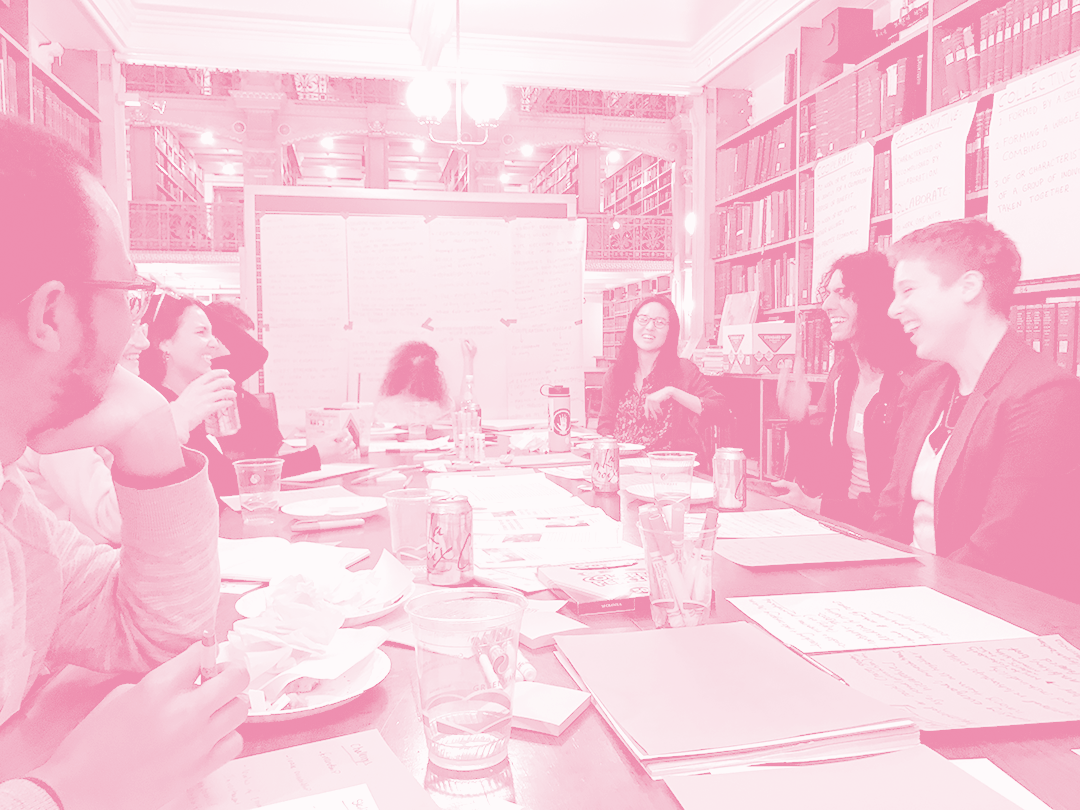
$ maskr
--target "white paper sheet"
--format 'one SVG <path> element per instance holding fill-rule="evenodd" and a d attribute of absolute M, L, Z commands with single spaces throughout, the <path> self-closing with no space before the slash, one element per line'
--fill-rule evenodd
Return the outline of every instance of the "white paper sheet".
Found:
<path fill-rule="evenodd" d="M 359 462 L 340 462 L 338 463 L 324 463 L 319 470 L 290 476 L 282 479 L 282 483 L 304 483 L 320 481 L 335 477 L 352 474 L 374 469 L 373 465 Z"/>
<path fill-rule="evenodd" d="M 863 540 L 835 533 L 792 537 L 752 538 L 744 539 L 720 539 L 716 541 L 715 552 L 739 565 L 752 568 L 890 560 L 910 560 L 916 558 L 910 552 L 898 550 L 869 540 Z"/>
<path fill-rule="evenodd" d="M 280 537 L 258 537 L 239 539 L 219 538 L 219 556 L 222 579 L 267 582 L 276 577 L 328 567 L 347 567 L 368 557 L 370 553 L 369 549 L 340 547 L 300 541 L 292 543 Z"/>
<path fill-rule="evenodd" d="M 354 496 L 351 492 L 339 484 L 286 491 L 279 493 L 277 500 L 279 505 L 305 500 L 326 498 L 349 497 Z M 222 496 L 221 501 L 235 512 L 240 512 L 240 504 L 239 495 L 233 496 Z"/>
<path fill-rule="evenodd" d="M 725 512 L 720 514 L 717 533 L 717 538 L 744 538 L 819 535 L 834 534 L 833 530 L 794 509 L 760 510 L 741 512 Z"/>
<path fill-rule="evenodd" d="M 853 650 L 1031 637 L 1032 633 L 925 586 L 835 592 L 732 598 L 728 601 L 780 640 L 806 653 L 837 652 Z"/>
<path fill-rule="evenodd" d="M 1047 805 L 988 759 L 955 759 L 952 763 L 1017 805 L 1022 810 L 1051 810 Z"/>

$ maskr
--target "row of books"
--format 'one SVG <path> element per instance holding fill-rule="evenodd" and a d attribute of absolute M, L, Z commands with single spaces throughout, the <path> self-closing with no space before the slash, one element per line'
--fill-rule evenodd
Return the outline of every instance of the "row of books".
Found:
<path fill-rule="evenodd" d="M 799 145 L 799 165 L 845 150 L 860 140 L 886 132 L 925 113 L 925 56 L 921 54 L 903 55 L 888 65 L 872 63 L 826 87 L 800 107 Z"/>
<path fill-rule="evenodd" d="M 785 479 L 787 451 L 786 432 L 787 434 L 786 421 L 782 420 L 768 420 L 765 425 L 765 459 L 762 472 L 766 477 L 774 479 Z"/>
<path fill-rule="evenodd" d="M 874 154 L 874 162 L 870 213 L 872 217 L 891 213 L 891 150 L 886 150 Z"/>
<path fill-rule="evenodd" d="M 793 169 L 794 116 L 785 116 L 774 126 L 741 142 L 734 147 L 721 149 L 717 157 L 717 194 L 720 199 L 725 199 L 746 189 L 766 182 Z"/>
<path fill-rule="evenodd" d="M 1077 375 L 1077 348 L 1080 298 L 1069 298 L 1061 301 L 1013 306 L 1010 311 L 1011 325 L 1034 350 L 1048 356 L 1069 373 Z"/>
<path fill-rule="evenodd" d="M 938 89 L 940 99 L 945 105 L 985 88 L 997 85 L 1067 54 L 1080 46 L 1080 0 L 1010 0 L 1005 4 L 987 12 L 971 25 L 958 28 L 942 36 L 935 50 L 936 64 L 940 65 L 943 80 Z"/>
<path fill-rule="evenodd" d="M 763 256 L 750 263 L 730 262 L 717 262 L 715 269 L 715 282 L 714 289 L 718 312 L 722 312 L 724 299 L 728 294 L 755 291 L 759 291 L 759 306 L 761 310 L 769 310 L 780 307 L 793 307 L 795 303 L 795 262 L 793 250 L 789 249 L 768 256 Z"/>
<path fill-rule="evenodd" d="M 833 348 L 830 337 L 831 333 L 828 319 L 820 309 L 815 308 L 799 311 L 796 321 L 796 340 L 804 361 L 804 371 L 808 374 L 826 374 L 831 367 L 833 358 Z"/>
<path fill-rule="evenodd" d="M 90 157 L 92 153 L 91 141 L 92 137 L 90 121 L 73 109 L 39 78 L 35 78 L 33 84 L 33 105 L 35 110 L 41 113 L 40 117 L 35 113 L 36 120 L 47 130 L 59 136 L 70 144 L 83 155 Z"/>
<path fill-rule="evenodd" d="M 972 125 L 972 129 L 966 145 L 966 183 L 968 191 L 980 191 L 988 188 L 989 182 L 989 129 L 992 110 L 988 108 L 976 111 Z"/>
<path fill-rule="evenodd" d="M 790 239 L 794 237 L 794 209 L 795 191 L 793 187 L 774 191 L 757 200 L 734 203 L 719 209 L 714 216 L 712 256 L 715 258 L 756 249 Z"/>

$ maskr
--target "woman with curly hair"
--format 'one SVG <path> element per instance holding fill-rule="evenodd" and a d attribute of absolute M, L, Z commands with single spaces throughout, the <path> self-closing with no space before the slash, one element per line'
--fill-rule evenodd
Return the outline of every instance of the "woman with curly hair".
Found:
<path fill-rule="evenodd" d="M 835 359 L 818 402 L 812 405 L 810 387 L 797 364 L 793 377 L 782 372 L 777 391 L 780 412 L 789 420 L 788 434 L 791 445 L 787 473 L 789 480 L 776 483 L 789 491 L 780 499 L 865 528 L 870 528 L 878 496 L 890 477 L 900 417 L 898 402 L 918 365 L 912 344 L 897 322 L 886 314 L 893 298 L 892 271 L 884 254 L 872 251 L 845 256 L 835 261 L 826 274 L 821 288 L 823 313 L 829 318 L 831 340 L 835 350 Z"/>

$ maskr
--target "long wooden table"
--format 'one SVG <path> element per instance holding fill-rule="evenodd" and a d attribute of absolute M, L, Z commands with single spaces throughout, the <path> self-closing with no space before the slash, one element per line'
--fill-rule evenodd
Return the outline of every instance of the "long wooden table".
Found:
<path fill-rule="evenodd" d="M 428 768 L 422 727 L 417 713 L 414 651 L 386 644 L 393 668 L 385 680 L 356 700 L 312 718 L 244 726 L 244 756 L 376 727 L 412 775 L 429 789 L 442 807 L 485 807 L 487 795 L 512 800 L 531 810 L 573 810 L 610 807 L 647 810 L 680 807 L 663 782 L 652 780 L 592 707 L 558 738 L 514 729 L 507 766 L 477 775 L 454 775 Z M 922 554 L 917 562 L 879 563 L 753 572 L 716 557 L 713 568 L 717 600 L 712 621 L 734 621 L 748 618 L 728 603 L 726 597 L 925 585 L 1039 634 L 1057 633 L 1080 647 L 1080 606 L 944 559 Z M 1070 750 L 1080 747 L 1080 722 L 984 730 L 923 733 L 922 741 L 949 758 L 987 757 L 1053 808 L 1080 810 L 1080 756 Z M 27 707 L 23 721 L 0 733 L 0 778 L 41 757 L 81 715 L 107 692 L 113 682 L 97 676 L 58 678 Z M 389 544 L 389 527 L 385 511 L 369 519 L 363 528 L 324 533 L 319 539 L 370 548 L 373 555 L 359 567 L 370 567 Z M 617 614 L 583 619 L 597 632 L 622 632 L 651 627 L 650 619 Z M 550 649 L 528 653 L 544 683 L 574 686 Z M 234 595 L 222 594 L 218 631 L 223 634 L 236 619 Z M 244 536 L 240 515 L 224 508 L 221 523 L 222 536 Z M 618 519 L 618 496 L 596 496 L 595 504 Z M 396 483 L 350 488 L 360 494 L 378 494 L 401 485 Z M 750 509 L 783 505 L 751 492 Z M 260 527 L 259 533 L 290 533 L 283 518 L 272 532 Z M 397 454 L 384 463 L 401 463 Z"/>

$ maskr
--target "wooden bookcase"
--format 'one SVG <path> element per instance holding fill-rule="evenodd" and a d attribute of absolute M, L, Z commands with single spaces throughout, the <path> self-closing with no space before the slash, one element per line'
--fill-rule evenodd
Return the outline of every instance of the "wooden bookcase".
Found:
<path fill-rule="evenodd" d="M 603 357 L 597 359 L 598 368 L 606 368 L 615 360 L 624 335 L 629 314 L 641 300 L 654 295 L 671 295 L 671 275 L 664 275 L 658 277 L 604 290 L 602 299 L 603 307 Z"/>
<path fill-rule="evenodd" d="M 448 192 L 461 192 L 469 190 L 470 182 L 470 165 L 468 151 L 453 149 L 450 154 L 443 168 L 440 180 Z"/>
<path fill-rule="evenodd" d="M 639 154 L 619 170 L 603 181 L 601 191 L 604 214 L 634 216 L 670 216 L 672 212 L 671 202 L 672 192 L 672 163 L 646 154 Z"/>
<path fill-rule="evenodd" d="M 891 138 L 902 125 L 955 104 L 976 101 L 976 111 L 966 148 L 966 216 L 987 216 L 989 179 L 988 136 L 993 123 L 994 98 L 1009 80 L 1044 67 L 1080 49 L 1080 0 L 931 0 L 881 31 L 861 62 L 841 66 L 814 60 L 813 48 L 799 48 L 795 69 L 789 71 L 790 99 L 752 121 L 747 116 L 751 92 L 725 89 L 740 86 L 734 77 L 747 75 L 738 64 L 721 73 L 707 88 L 718 108 L 714 206 L 706 226 L 714 293 L 710 315 L 718 320 L 728 293 L 758 289 L 760 296 L 759 320 L 799 320 L 819 309 L 811 275 L 814 241 L 814 170 L 822 158 L 866 141 L 874 146 L 874 167 L 869 246 L 883 251 L 892 241 Z M 1080 275 L 1063 275 L 1019 284 L 1012 322 L 1035 349 L 1054 353 L 1059 363 L 1075 372 Z M 762 375 L 752 385 L 758 415 L 749 451 L 766 459 L 766 430 L 775 420 L 775 375 Z M 717 372 L 715 349 L 696 353 L 707 373 Z M 755 64 L 784 64 L 785 53 L 756 54 Z M 1066 337 L 1072 354 L 1056 356 Z M 1014 40 L 1010 58 L 1005 58 L 1003 42 Z M 797 40 L 800 30 L 793 28 L 785 42 Z M 806 341 L 806 329 L 796 328 L 797 340 Z M 759 49 L 779 48 L 767 41 Z"/>
<path fill-rule="evenodd" d="M 564 194 L 578 194 L 578 160 L 577 147 L 570 145 L 564 145 L 541 167 L 529 182 L 529 193 Z"/>
<path fill-rule="evenodd" d="M 175 133 L 163 126 L 143 127 L 130 127 L 129 135 L 132 172 L 132 201 L 203 202 L 203 171 L 197 165 L 193 153 L 181 144 Z"/>

